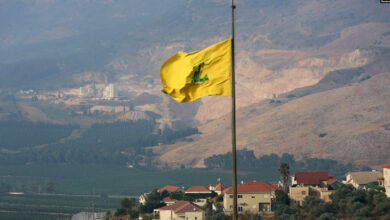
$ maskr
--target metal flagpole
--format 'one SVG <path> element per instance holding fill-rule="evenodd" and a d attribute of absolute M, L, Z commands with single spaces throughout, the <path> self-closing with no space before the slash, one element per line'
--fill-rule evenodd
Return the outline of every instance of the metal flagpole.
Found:
<path fill-rule="evenodd" d="M 236 125 L 235 92 L 235 63 L 234 42 L 234 11 L 236 7 L 234 4 L 234 0 L 231 0 L 231 19 L 232 17 L 231 26 L 231 36 L 232 40 L 231 45 L 231 81 L 232 109 L 232 163 L 232 177 L 233 199 L 233 220 L 237 220 L 238 219 L 237 208 L 237 177 L 236 156 Z"/>

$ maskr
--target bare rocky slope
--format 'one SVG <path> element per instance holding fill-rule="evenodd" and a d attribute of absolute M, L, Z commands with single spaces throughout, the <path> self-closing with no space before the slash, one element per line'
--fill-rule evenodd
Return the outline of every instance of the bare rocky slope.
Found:
<path fill-rule="evenodd" d="M 237 130 L 238 149 L 246 148 L 254 151 L 257 155 L 273 153 L 281 154 L 286 153 L 294 154 L 298 158 L 309 157 L 330 158 L 345 162 L 355 162 L 367 165 L 376 166 L 387 162 L 390 155 L 390 95 L 390 72 L 375 75 L 359 82 L 352 80 L 345 86 L 314 93 L 298 98 L 274 100 L 268 100 L 249 106 L 238 111 Z M 155 148 L 155 152 L 161 154 L 159 158 L 162 162 L 175 166 L 182 164 L 198 167 L 203 167 L 203 159 L 214 154 L 221 154 L 231 151 L 230 124 L 230 115 L 221 118 L 205 124 L 199 128 L 201 134 L 193 136 L 194 142 L 179 143 L 169 146 L 160 146 Z"/>

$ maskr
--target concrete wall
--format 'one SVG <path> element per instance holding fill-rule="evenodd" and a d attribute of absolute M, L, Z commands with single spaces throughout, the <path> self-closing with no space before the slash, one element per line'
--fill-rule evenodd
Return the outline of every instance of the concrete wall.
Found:
<path fill-rule="evenodd" d="M 238 211 L 240 212 L 244 212 L 248 211 L 253 213 L 257 213 L 262 212 L 259 210 L 259 206 L 263 206 L 263 210 L 261 211 L 270 211 L 271 209 L 271 197 L 274 195 L 270 193 L 243 193 L 245 194 L 238 193 Z M 226 213 L 228 213 L 232 212 L 233 202 L 233 195 L 231 194 L 225 194 L 224 199 L 224 209 Z"/>
<path fill-rule="evenodd" d="M 185 220 L 204 220 L 205 218 L 205 213 L 203 212 L 186 212 L 185 215 Z"/>
<path fill-rule="evenodd" d="M 325 201 L 326 202 L 331 202 L 329 195 L 330 197 L 330 195 L 333 191 L 326 188 L 307 186 L 299 186 L 295 187 L 291 187 L 289 188 L 290 192 L 289 195 L 291 200 L 301 205 L 302 205 L 303 202 L 306 196 L 315 196 Z"/>
<path fill-rule="evenodd" d="M 194 212 L 188 212 L 176 214 L 176 213 L 170 210 L 161 210 L 160 213 L 160 220 L 204 220 L 205 218 L 205 212 L 198 212 L 200 211 Z"/>
<path fill-rule="evenodd" d="M 300 204 L 301 206 L 303 202 L 305 197 L 309 195 L 309 187 L 307 186 L 298 186 L 296 187 L 290 187 L 289 189 L 289 193 L 290 199 L 294 202 Z"/>
<path fill-rule="evenodd" d="M 387 197 L 390 197 L 390 169 L 386 168 L 384 168 L 383 171 L 384 180 L 384 184 L 385 190 Z"/>

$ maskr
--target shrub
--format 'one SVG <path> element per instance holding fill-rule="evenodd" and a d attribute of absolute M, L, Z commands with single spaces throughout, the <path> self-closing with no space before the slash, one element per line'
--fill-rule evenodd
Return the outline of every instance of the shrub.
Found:
<path fill-rule="evenodd" d="M 370 211 L 368 207 L 363 207 L 363 208 L 356 210 L 356 211 L 353 216 L 355 217 L 353 218 L 362 217 L 370 217 L 371 215 Z"/>
<path fill-rule="evenodd" d="M 330 204 L 329 204 L 318 198 L 313 196 L 307 196 L 304 201 L 303 206 L 304 210 L 310 213 L 313 217 L 317 218 L 321 216 L 322 214 L 327 212 L 329 213 L 333 213 L 335 212 L 335 208 Z"/>
<path fill-rule="evenodd" d="M 335 216 L 334 215 L 334 214 L 326 212 L 326 213 L 321 214 L 319 218 L 316 219 L 318 220 L 335 220 L 339 219 Z"/>
<path fill-rule="evenodd" d="M 390 198 L 389 200 L 388 198 L 384 200 L 376 205 L 375 209 L 377 213 L 381 215 L 386 214 L 390 214 Z"/>
<path fill-rule="evenodd" d="M 289 205 L 290 204 L 290 200 L 288 196 L 288 194 L 281 190 L 278 190 L 275 192 L 276 196 L 276 203 L 279 204 Z"/>
<path fill-rule="evenodd" d="M 303 217 L 298 207 L 290 207 L 287 205 L 281 204 L 277 204 L 274 212 L 275 218 L 275 219 L 280 220 L 289 220 L 287 219 L 296 220 L 303 219 Z"/>

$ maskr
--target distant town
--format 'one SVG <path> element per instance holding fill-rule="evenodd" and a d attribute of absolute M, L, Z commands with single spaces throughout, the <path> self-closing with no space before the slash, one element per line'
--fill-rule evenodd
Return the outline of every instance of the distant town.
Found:
<path fill-rule="evenodd" d="M 134 109 L 134 107 L 128 100 L 132 97 L 127 93 L 132 93 L 125 89 L 120 90 L 118 85 L 115 83 L 111 83 L 107 84 L 87 84 L 79 88 L 70 88 L 53 91 L 40 91 L 32 89 L 18 91 L 15 95 L 16 100 L 24 101 L 41 102 L 54 105 L 62 105 L 70 110 L 71 110 L 71 115 L 86 115 L 117 114 L 122 113 L 122 119 L 136 120 L 141 119 L 150 119 L 150 117 L 146 115 L 144 110 L 140 110 Z"/>

